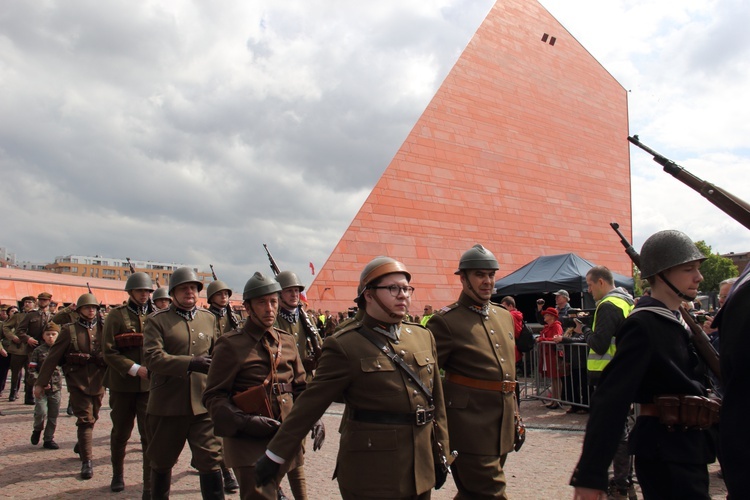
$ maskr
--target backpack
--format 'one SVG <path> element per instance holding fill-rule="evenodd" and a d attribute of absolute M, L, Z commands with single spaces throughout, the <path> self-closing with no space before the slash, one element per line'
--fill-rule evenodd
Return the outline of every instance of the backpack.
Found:
<path fill-rule="evenodd" d="M 516 341 L 516 346 L 519 351 L 523 353 L 530 352 L 534 347 L 536 343 L 534 338 L 533 331 L 529 326 L 524 320 L 522 329 Z"/>

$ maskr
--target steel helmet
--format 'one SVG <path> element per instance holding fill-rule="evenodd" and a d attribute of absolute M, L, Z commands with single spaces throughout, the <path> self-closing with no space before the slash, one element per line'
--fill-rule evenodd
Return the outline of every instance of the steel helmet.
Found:
<path fill-rule="evenodd" d="M 403 263 L 387 256 L 379 256 L 370 261 L 361 272 L 356 301 L 361 297 L 366 287 L 379 278 L 388 274 L 398 273 L 402 273 L 406 275 L 407 281 L 411 281 L 411 274 Z"/>
<path fill-rule="evenodd" d="M 171 302 L 172 300 L 169 294 L 167 287 L 160 287 L 153 293 L 152 298 L 155 302 L 155 300 L 163 299 L 167 299 Z"/>
<path fill-rule="evenodd" d="M 298 287 L 301 293 L 305 288 L 295 273 L 290 271 L 282 271 L 276 276 L 276 280 L 280 285 L 282 289 L 293 287 Z"/>
<path fill-rule="evenodd" d="M 492 253 L 480 244 L 476 244 L 471 248 L 463 253 L 460 259 L 458 269 L 454 274 L 459 275 L 461 271 L 473 269 L 495 270 L 499 269 L 498 261 Z"/>
<path fill-rule="evenodd" d="M 174 271 L 170 279 L 168 292 L 171 295 L 175 287 L 185 283 L 196 283 L 198 292 L 199 292 L 204 288 L 196 273 L 192 268 L 186 267 L 181 267 Z"/>
<path fill-rule="evenodd" d="M 231 288 L 227 284 L 220 280 L 216 280 L 208 285 L 207 290 L 207 297 L 210 303 L 211 297 L 216 293 L 224 290 L 228 291 L 230 298 L 232 294 Z"/>
<path fill-rule="evenodd" d="M 255 272 L 253 276 L 246 282 L 243 292 L 243 302 L 255 298 L 270 294 L 280 292 L 282 289 L 280 284 L 273 278 L 265 276 L 259 272 Z"/>
<path fill-rule="evenodd" d="M 92 306 L 99 307 L 99 303 L 96 298 L 92 293 L 86 293 L 81 295 L 78 299 L 76 304 L 76 308 L 80 308 L 84 306 Z"/>
<path fill-rule="evenodd" d="M 128 291 L 140 289 L 147 289 L 153 291 L 153 283 L 151 277 L 147 273 L 141 272 L 135 272 L 128 277 L 125 287 L 125 291 Z"/>
<path fill-rule="evenodd" d="M 672 267 L 694 261 L 703 261 L 707 258 L 697 247 L 693 241 L 683 232 L 675 230 L 664 230 L 654 234 L 645 241 L 640 252 L 640 265 L 641 277 L 645 279 L 656 275 Z"/>

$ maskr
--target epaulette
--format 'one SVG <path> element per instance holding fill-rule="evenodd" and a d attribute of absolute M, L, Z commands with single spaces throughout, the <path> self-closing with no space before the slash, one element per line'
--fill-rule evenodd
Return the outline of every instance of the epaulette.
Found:
<path fill-rule="evenodd" d="M 119 310 L 125 308 L 127 308 L 127 304 L 122 304 L 111 308 L 111 310 Z"/>
<path fill-rule="evenodd" d="M 237 329 L 232 330 L 221 335 L 219 338 L 227 337 L 231 337 L 242 334 L 242 329 L 237 328 Z"/>
<path fill-rule="evenodd" d="M 152 312 L 149 316 L 150 317 L 154 317 L 159 315 L 165 313 L 169 312 L 170 309 L 169 308 L 165 308 L 157 311 Z"/>
<path fill-rule="evenodd" d="M 445 306 L 434 312 L 434 314 L 438 314 L 442 315 L 452 310 L 457 308 L 459 305 L 458 301 L 453 303 L 446 306 Z"/>
<path fill-rule="evenodd" d="M 280 334 L 291 335 L 290 333 L 285 330 L 278 328 L 274 326 L 273 328 L 276 332 Z"/>
<path fill-rule="evenodd" d="M 356 330 L 362 326 L 362 320 L 352 321 L 336 330 L 333 334 L 333 336 L 337 337 L 343 334 Z"/>

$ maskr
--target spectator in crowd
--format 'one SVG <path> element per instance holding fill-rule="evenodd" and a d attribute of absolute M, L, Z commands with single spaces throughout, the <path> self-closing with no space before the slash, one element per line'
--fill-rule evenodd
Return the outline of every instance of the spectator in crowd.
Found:
<path fill-rule="evenodd" d="M 554 293 L 555 299 L 555 307 L 558 313 L 558 320 L 568 316 L 570 307 L 569 300 L 570 302 L 570 295 L 566 290 L 561 289 Z M 538 299 L 537 302 L 536 318 L 537 322 L 544 324 L 545 322 L 543 318 L 543 310 L 545 310 L 545 303 L 544 299 Z"/>
<path fill-rule="evenodd" d="M 423 315 L 420 320 L 419 318 L 419 322 L 422 326 L 426 326 L 427 323 L 434 313 L 432 305 L 426 304 L 423 311 Z"/>
<path fill-rule="evenodd" d="M 544 325 L 537 340 L 540 344 L 539 369 L 540 374 L 550 379 L 551 387 L 551 397 L 553 401 L 546 405 L 548 409 L 559 409 L 563 407 L 559 402 L 561 394 L 561 379 L 565 371 L 564 354 L 561 348 L 559 351 L 554 343 L 555 336 L 562 336 L 562 326 L 558 318 L 559 314 L 557 308 L 549 307 L 542 311 L 542 316 Z"/>
<path fill-rule="evenodd" d="M 506 296 L 501 299 L 500 305 L 509 311 L 514 323 L 514 338 L 518 339 L 522 329 L 524 320 L 523 315 L 516 307 L 516 303 L 514 298 L 510 296 Z M 516 363 L 520 362 L 523 356 L 516 346 L 515 353 L 515 359 Z"/>
<path fill-rule="evenodd" d="M 44 432 L 43 447 L 47 449 L 59 449 L 59 445 L 54 440 L 61 400 L 61 374 L 59 368 L 55 366 L 48 383 L 44 386 L 40 396 L 35 398 L 34 420 L 32 433 L 30 441 L 32 445 L 38 445 L 43 430 Z M 43 335 L 43 343 L 36 347 L 31 354 L 29 364 L 29 376 L 32 386 L 35 384 L 39 371 L 50 351 L 51 346 L 55 343 L 60 332 L 60 326 L 50 321 L 46 326 Z"/>
<path fill-rule="evenodd" d="M 584 334 L 576 332 L 575 327 L 571 326 L 566 329 L 562 335 L 555 336 L 553 340 L 559 344 L 563 344 L 564 357 L 569 364 L 569 373 L 566 369 L 564 380 L 564 398 L 572 403 L 566 413 L 571 414 L 576 413 L 583 414 L 588 413 L 587 407 L 589 403 L 589 393 L 587 371 L 587 348 Z M 580 312 L 580 309 L 570 309 L 569 316 L 576 318 Z"/>

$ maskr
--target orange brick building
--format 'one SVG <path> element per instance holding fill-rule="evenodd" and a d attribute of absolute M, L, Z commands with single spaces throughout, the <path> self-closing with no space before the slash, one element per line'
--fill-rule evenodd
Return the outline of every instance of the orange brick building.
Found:
<path fill-rule="evenodd" d="M 607 223 L 617 220 L 626 236 L 631 237 L 631 197 L 626 90 L 535 0 L 503 0 L 495 4 L 364 203 L 307 292 L 312 307 L 341 312 L 352 306 L 360 271 L 376 255 L 388 255 L 403 261 L 410 268 L 417 291 L 411 309 L 418 314 L 426 302 L 439 307 L 455 300 L 461 287 L 454 273 L 460 254 L 475 243 L 482 243 L 496 254 L 501 265 L 498 279 L 539 256 L 570 252 L 629 276 L 632 265 Z"/>

